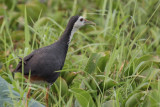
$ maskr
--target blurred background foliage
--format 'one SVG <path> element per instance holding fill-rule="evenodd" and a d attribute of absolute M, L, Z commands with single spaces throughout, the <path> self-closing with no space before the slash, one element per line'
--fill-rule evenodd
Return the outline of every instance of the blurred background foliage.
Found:
<path fill-rule="evenodd" d="M 19 60 L 18 56 L 23 57 L 27 55 L 35 49 L 46 46 L 56 41 L 63 32 L 70 17 L 74 15 L 82 15 L 97 24 L 97 26 L 86 26 L 76 33 L 71 43 L 63 70 L 61 71 L 61 75 L 56 82 L 52 85 L 50 93 L 50 106 L 56 106 L 79 107 L 77 106 L 88 107 L 99 106 L 106 107 L 118 106 L 125 107 L 138 107 L 142 106 L 147 107 L 159 107 L 160 97 L 160 84 L 159 80 L 160 70 L 160 0 L 81 0 L 5 0 L 0 0 L 0 76 L 13 85 L 13 89 L 20 94 L 19 98 L 23 98 L 28 89 L 29 83 L 23 83 L 24 79 L 22 75 L 17 73 L 13 79 L 11 71 L 15 68 Z M 45 104 L 45 88 L 38 85 L 33 84 L 31 97 L 43 104 Z M 23 101 L 14 101 L 14 105 L 24 106 Z M 14 94 L 9 96 L 14 97 Z M 3 92 L 1 89 L 0 93 Z"/>

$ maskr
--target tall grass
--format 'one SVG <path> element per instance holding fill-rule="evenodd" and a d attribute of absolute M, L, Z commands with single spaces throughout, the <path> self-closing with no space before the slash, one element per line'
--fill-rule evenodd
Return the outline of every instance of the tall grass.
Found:
<path fill-rule="evenodd" d="M 83 15 L 88 19 L 94 21 L 98 26 L 86 26 L 80 29 L 74 36 L 71 42 L 63 70 L 58 71 L 62 73 L 55 83 L 51 86 L 49 94 L 50 95 L 49 104 L 52 107 L 62 107 L 60 106 L 75 107 L 79 106 L 86 107 L 91 107 L 95 106 L 100 107 L 125 107 L 142 107 L 158 107 L 160 102 L 159 85 L 160 87 L 159 79 L 160 65 L 159 67 L 160 60 L 159 56 L 160 52 L 160 45 L 159 47 L 160 40 L 159 36 L 160 32 L 160 12 L 160 0 L 122 0 L 100 0 L 82 0 L 66 1 L 62 0 L 54 1 L 50 0 L 46 1 L 32 0 L 23 1 L 15 0 L 10 1 L 2 0 L 0 3 L 0 16 L 4 16 L 0 20 L 0 76 L 13 86 L 13 90 L 20 94 L 19 99 L 23 100 L 13 100 L 13 106 L 24 106 L 25 98 L 30 84 L 31 84 L 31 98 L 45 105 L 45 96 L 46 92 L 45 85 L 35 84 L 30 83 L 25 80 L 21 74 L 17 73 L 13 79 L 11 72 L 19 62 L 18 56 L 23 57 L 27 55 L 34 50 L 48 45 L 55 42 L 60 37 L 64 30 L 69 19 L 73 15 Z M 11 98 L 17 97 L 10 91 L 9 93 Z"/>

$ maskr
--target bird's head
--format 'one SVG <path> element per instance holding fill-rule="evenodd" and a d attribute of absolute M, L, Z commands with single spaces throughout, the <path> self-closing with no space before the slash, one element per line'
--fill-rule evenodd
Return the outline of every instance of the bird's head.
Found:
<path fill-rule="evenodd" d="M 68 23 L 68 27 L 72 28 L 73 29 L 78 29 L 85 25 L 94 25 L 96 24 L 92 22 L 87 20 L 82 16 L 72 16 L 69 21 Z"/>
<path fill-rule="evenodd" d="M 87 20 L 82 16 L 79 16 L 74 24 L 74 26 L 72 27 L 79 28 L 87 24 L 94 25 L 96 24 L 92 22 Z M 74 16 L 73 17 L 74 19 Z"/>
<path fill-rule="evenodd" d="M 85 19 L 84 17 L 80 16 L 72 16 L 69 21 L 67 26 L 64 32 L 61 41 L 64 37 L 68 42 L 69 44 L 75 32 L 80 28 L 85 25 L 91 24 L 89 25 L 94 25 L 96 24 L 92 22 Z M 68 37 L 69 37 L 69 42 L 68 39 L 65 38 Z"/>

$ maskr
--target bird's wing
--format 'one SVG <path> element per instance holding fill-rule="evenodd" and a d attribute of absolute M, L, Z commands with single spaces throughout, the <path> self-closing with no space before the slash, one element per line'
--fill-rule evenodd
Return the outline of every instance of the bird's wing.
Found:
<path fill-rule="evenodd" d="M 24 64 L 27 64 L 27 61 L 31 59 L 34 55 L 34 52 L 32 52 L 32 53 L 25 57 L 24 58 L 23 60 Z M 22 66 L 22 58 L 21 60 L 14 71 L 12 72 L 18 72 L 22 70 L 20 69 Z"/>
<path fill-rule="evenodd" d="M 32 51 L 32 53 L 25 57 L 24 60 L 25 61 L 27 61 L 33 57 L 34 53 Z"/>

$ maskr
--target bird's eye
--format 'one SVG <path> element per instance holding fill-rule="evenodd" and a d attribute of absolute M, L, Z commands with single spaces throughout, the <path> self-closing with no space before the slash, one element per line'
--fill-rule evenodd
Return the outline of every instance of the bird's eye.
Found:
<path fill-rule="evenodd" d="M 81 18 L 80 21 L 83 21 L 83 18 Z"/>

